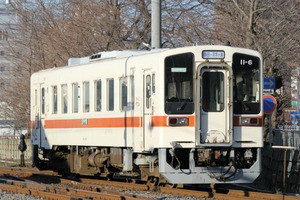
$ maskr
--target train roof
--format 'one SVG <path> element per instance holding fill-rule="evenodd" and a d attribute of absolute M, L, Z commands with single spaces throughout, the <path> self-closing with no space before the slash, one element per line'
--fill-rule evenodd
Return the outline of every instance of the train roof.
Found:
<path fill-rule="evenodd" d="M 200 46 L 191 46 L 175 48 L 167 48 L 153 49 L 149 51 L 147 50 L 117 50 L 97 53 L 90 56 L 79 58 L 70 58 L 68 61 L 68 65 L 63 67 L 55 67 L 39 71 L 34 73 L 33 75 L 35 74 L 39 74 L 45 72 L 60 70 L 66 68 L 72 67 L 79 66 L 86 64 L 98 62 L 102 62 L 110 60 L 121 59 L 126 59 L 129 57 L 134 56 L 138 56 L 155 54 L 163 52 L 167 52 L 171 54 L 173 53 L 175 54 L 195 51 L 196 49 L 207 50 L 224 50 L 233 49 L 236 51 L 254 54 L 257 54 L 257 56 L 260 56 L 259 52 L 258 52 L 254 50 L 244 48 L 227 46 L 219 45 L 202 45 Z"/>

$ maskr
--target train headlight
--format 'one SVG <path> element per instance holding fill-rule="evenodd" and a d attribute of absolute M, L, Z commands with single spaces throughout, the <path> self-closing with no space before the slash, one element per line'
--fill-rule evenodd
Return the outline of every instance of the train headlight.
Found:
<path fill-rule="evenodd" d="M 250 123 L 250 118 L 248 118 L 242 117 L 240 120 L 240 125 L 249 125 Z"/>
<path fill-rule="evenodd" d="M 241 117 L 240 120 L 240 124 L 241 126 L 258 125 L 259 119 L 256 117 Z"/>
<path fill-rule="evenodd" d="M 169 117 L 168 120 L 168 125 L 171 126 L 188 126 L 189 122 L 188 124 L 188 117 Z"/>

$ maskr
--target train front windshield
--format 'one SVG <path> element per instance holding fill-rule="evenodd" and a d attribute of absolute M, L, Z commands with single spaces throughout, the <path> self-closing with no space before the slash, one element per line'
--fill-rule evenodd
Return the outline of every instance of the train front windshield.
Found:
<path fill-rule="evenodd" d="M 233 86 L 234 106 L 233 108 L 234 114 L 256 114 L 260 113 L 260 68 L 259 66 L 260 60 L 258 57 L 241 54 L 237 53 L 233 55 Z"/>
<path fill-rule="evenodd" d="M 194 55 L 191 53 L 186 53 L 167 57 L 165 60 L 165 112 L 168 114 L 192 114 L 194 111 L 193 88 L 193 71 Z"/>

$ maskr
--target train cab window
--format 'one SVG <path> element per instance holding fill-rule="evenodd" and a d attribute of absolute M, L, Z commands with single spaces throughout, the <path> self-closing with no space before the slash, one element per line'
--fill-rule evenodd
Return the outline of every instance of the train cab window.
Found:
<path fill-rule="evenodd" d="M 85 112 L 89 112 L 90 110 L 90 83 L 88 82 L 84 82 L 83 85 L 83 101 L 84 105 L 83 110 Z"/>
<path fill-rule="evenodd" d="M 119 84 L 120 92 L 120 110 L 122 111 L 127 109 L 127 97 L 128 99 L 127 94 L 127 77 L 124 77 L 120 78 L 120 86 Z"/>
<path fill-rule="evenodd" d="M 57 95 L 57 86 L 52 86 L 52 94 L 53 108 L 53 114 L 57 114 L 57 108 L 58 110 L 57 103 L 58 105 L 57 98 L 58 98 Z"/>
<path fill-rule="evenodd" d="M 114 109 L 114 79 L 108 79 L 107 82 L 107 110 L 109 111 L 113 111 Z"/>
<path fill-rule="evenodd" d="M 78 113 L 78 101 L 79 103 L 78 98 L 79 94 L 78 93 L 78 83 L 73 83 L 72 86 L 73 97 L 72 100 L 72 112 L 74 113 Z"/>
<path fill-rule="evenodd" d="M 232 64 L 233 72 L 233 112 L 236 114 L 256 114 L 260 113 L 260 63 L 260 59 L 257 57 L 238 53 L 233 54 L 233 66 Z"/>
<path fill-rule="evenodd" d="M 62 105 L 61 103 L 62 107 L 62 113 L 67 113 L 68 111 L 68 103 L 67 88 L 67 84 L 63 84 L 61 87 L 61 97 Z"/>
<path fill-rule="evenodd" d="M 95 109 L 95 111 L 99 111 L 97 112 L 101 111 L 102 105 L 102 84 L 101 80 L 97 80 L 96 82 L 95 80 L 95 106 L 96 104 Z"/>
<path fill-rule="evenodd" d="M 191 114 L 194 112 L 193 91 L 193 75 L 194 55 L 191 53 L 183 53 L 185 54 L 180 54 L 172 56 L 166 57 L 165 62 L 165 112 L 168 114 Z"/>
<path fill-rule="evenodd" d="M 202 102 L 203 106 L 202 107 L 205 112 L 219 112 L 223 111 L 224 107 L 224 74 L 221 72 L 204 72 L 202 81 L 203 87 L 203 91 L 202 98 L 203 98 Z"/>

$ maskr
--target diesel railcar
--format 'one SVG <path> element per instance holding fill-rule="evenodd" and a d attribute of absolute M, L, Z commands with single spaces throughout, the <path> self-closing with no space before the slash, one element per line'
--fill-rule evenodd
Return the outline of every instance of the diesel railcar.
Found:
<path fill-rule="evenodd" d="M 167 49 L 154 49 L 150 51 L 137 51 L 133 50 L 102 52 L 86 57 L 69 59 L 68 66 L 43 70 L 35 73 L 31 77 L 31 140 L 33 147 L 33 163 L 40 168 L 53 169 L 63 173 L 90 175 L 109 177 L 129 177 L 158 184 L 195 184 L 218 183 L 251 183 L 257 178 L 261 170 L 261 149 L 263 145 L 262 68 L 262 56 L 256 51 L 228 46 L 206 45 Z"/>

